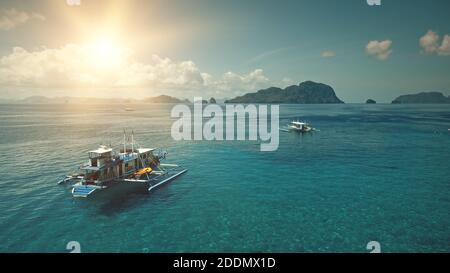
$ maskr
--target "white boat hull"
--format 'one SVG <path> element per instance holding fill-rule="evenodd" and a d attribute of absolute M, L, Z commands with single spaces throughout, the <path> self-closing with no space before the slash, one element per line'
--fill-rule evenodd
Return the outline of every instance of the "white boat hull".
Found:
<path fill-rule="evenodd" d="M 187 169 L 183 169 L 178 167 L 164 172 L 155 172 L 155 174 L 151 174 L 148 179 L 119 179 L 108 183 L 108 186 L 84 185 L 78 183 L 74 185 L 72 189 L 72 193 L 73 197 L 78 198 L 86 198 L 92 195 L 97 192 L 102 191 L 119 184 L 143 184 L 147 188 L 149 192 L 175 179 L 179 176 L 187 172 Z"/>

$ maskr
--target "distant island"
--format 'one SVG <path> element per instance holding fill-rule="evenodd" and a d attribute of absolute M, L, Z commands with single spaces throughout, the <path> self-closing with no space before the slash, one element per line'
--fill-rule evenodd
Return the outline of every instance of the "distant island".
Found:
<path fill-rule="evenodd" d="M 225 101 L 225 103 L 269 103 L 292 104 L 333 104 L 344 103 L 336 95 L 332 87 L 328 85 L 309 81 L 290 86 L 283 89 L 276 87 L 272 87 L 260 90 L 255 93 L 250 93 Z"/>
<path fill-rule="evenodd" d="M 202 104 L 231 103 L 255 103 L 298 104 L 340 104 L 344 102 L 337 97 L 333 88 L 325 84 L 307 81 L 298 85 L 294 85 L 284 88 L 272 87 L 243 95 L 232 99 L 216 99 L 212 97 L 208 100 L 202 100 Z M 33 96 L 22 99 L 0 99 L 0 104 L 120 104 L 149 103 L 159 103 L 176 104 L 181 103 L 188 104 L 193 103 L 186 99 L 182 99 L 166 95 L 158 95 L 158 96 L 139 99 L 129 98 L 110 98 L 88 97 L 70 97 L 66 96 L 58 97 Z M 446 96 L 440 92 L 423 92 L 419 93 L 399 96 L 390 103 L 394 104 L 450 104 L 450 96 Z M 377 104 L 375 100 L 368 98 L 365 103 L 368 104 Z"/>
<path fill-rule="evenodd" d="M 9 100 L 8 103 L 31 104 L 67 104 L 71 103 L 76 104 L 93 104 L 116 103 L 120 103 L 124 104 L 139 102 L 135 99 L 123 98 L 109 98 L 87 97 L 70 97 L 66 96 L 62 97 L 56 97 L 36 96 L 32 96 L 23 99 L 17 100 Z"/>
<path fill-rule="evenodd" d="M 16 104 L 122 104 L 145 103 L 190 103 L 190 101 L 186 99 L 185 100 L 165 95 L 162 95 L 154 97 L 149 97 L 142 99 L 120 98 L 109 98 L 87 97 L 57 97 L 35 96 L 28 97 L 23 99 L 15 100 L 4 100 L 0 101 L 1 103 Z"/>
<path fill-rule="evenodd" d="M 448 97 L 444 96 L 443 93 L 439 92 L 423 92 L 415 94 L 404 95 L 397 97 L 394 101 L 393 99 L 392 104 L 446 104 L 450 103 L 450 96 Z"/>
<path fill-rule="evenodd" d="M 190 103 L 188 99 L 184 100 L 169 96 L 165 95 L 159 95 L 161 96 L 152 97 L 144 99 L 144 102 L 153 103 Z"/>

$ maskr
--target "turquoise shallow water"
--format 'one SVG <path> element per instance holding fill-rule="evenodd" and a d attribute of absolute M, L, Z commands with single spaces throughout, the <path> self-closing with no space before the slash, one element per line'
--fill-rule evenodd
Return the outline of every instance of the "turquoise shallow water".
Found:
<path fill-rule="evenodd" d="M 0 252 L 64 252 L 68 241 L 79 241 L 83 252 L 347 252 L 367 252 L 366 243 L 373 240 L 379 241 L 383 252 L 450 252 L 450 107 L 443 105 L 350 105 L 282 105 L 280 123 L 285 124 L 292 119 L 306 119 L 321 131 L 305 135 L 280 132 L 280 146 L 276 152 L 260 152 L 258 142 L 216 142 L 202 141 L 176 142 L 170 138 L 170 105 L 138 105 L 135 112 L 125 112 L 122 107 L 111 105 L 72 106 L 68 105 L 0 105 Z M 190 170 L 184 176 L 150 194 L 123 187 L 90 200 L 74 200 L 67 187 L 55 185 L 57 180 L 85 160 L 86 152 L 99 144 L 120 141 L 123 128 L 133 128 L 141 146 L 164 147 L 169 151 L 168 162 L 180 163 Z"/>

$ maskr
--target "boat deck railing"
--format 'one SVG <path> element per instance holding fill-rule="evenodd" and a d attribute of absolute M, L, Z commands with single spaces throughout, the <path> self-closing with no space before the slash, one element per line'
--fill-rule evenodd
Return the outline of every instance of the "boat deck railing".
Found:
<path fill-rule="evenodd" d="M 129 161 L 133 160 L 138 159 L 138 156 L 135 154 L 121 154 L 120 156 L 119 154 L 119 159 L 125 161 Z"/>

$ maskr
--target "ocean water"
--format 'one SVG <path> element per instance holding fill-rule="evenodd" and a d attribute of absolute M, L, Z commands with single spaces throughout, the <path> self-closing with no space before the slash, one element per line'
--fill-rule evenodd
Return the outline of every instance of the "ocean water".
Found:
<path fill-rule="evenodd" d="M 343 105 L 280 105 L 280 125 L 297 118 L 309 121 L 320 131 L 305 135 L 281 132 L 279 149 L 274 152 L 260 152 L 260 143 L 245 141 L 223 142 L 199 141 L 173 141 L 171 135 L 170 105 L 136 105 L 134 112 L 126 112 L 120 105 L 0 105 L 0 252 L 68 252 L 65 245 L 70 241 L 78 241 L 83 252 L 367 252 L 366 243 L 374 240 L 380 243 L 382 252 L 450 252 L 450 107 L 445 105 L 377 105 L 347 104 Z M 55 185 L 62 176 L 71 172 L 86 159 L 86 152 L 101 143 L 120 144 L 123 129 L 133 129 L 140 146 L 165 148 L 168 152 L 167 163 L 179 163 L 190 170 L 185 175 L 151 193 L 121 186 L 91 199 L 72 199 L 69 187 Z"/>

